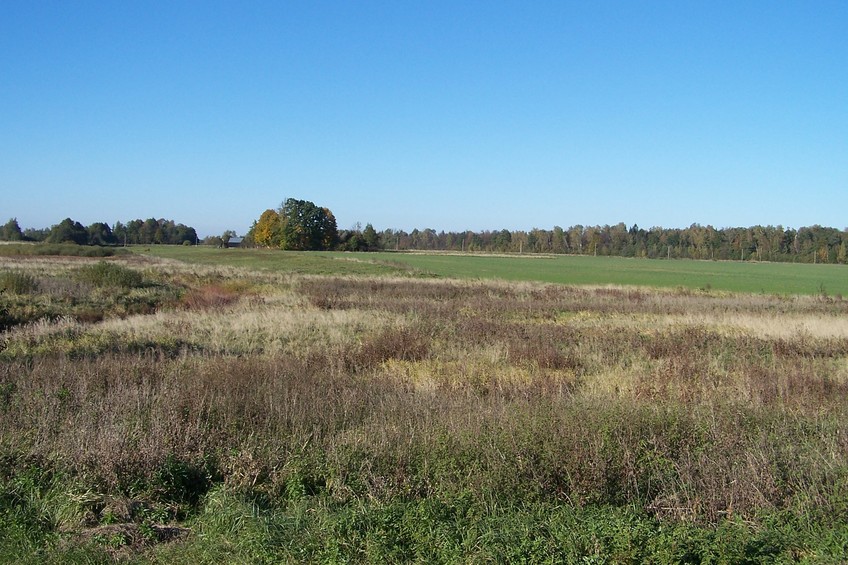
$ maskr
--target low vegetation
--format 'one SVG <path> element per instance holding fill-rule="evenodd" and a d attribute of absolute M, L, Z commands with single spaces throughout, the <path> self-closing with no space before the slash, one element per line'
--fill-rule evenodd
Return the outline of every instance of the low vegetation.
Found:
<path fill-rule="evenodd" d="M 11 243 L 0 245 L 0 257 L 29 256 L 44 256 L 107 257 L 128 255 L 129 251 L 123 248 L 88 246 L 83 246 L 72 243 L 61 243 L 57 244 L 43 243 L 36 244 L 30 243 Z"/>
<path fill-rule="evenodd" d="M 6 330 L 0 338 L 0 554 L 6 562 L 481 562 L 838 562 L 848 551 L 848 301 L 832 296 L 773 296 L 696 290 L 433 279 L 373 264 L 395 274 L 326 275 L 180 263 L 172 260 L 129 257 L 117 259 L 4 259 L 1 295 Z M 320 255 L 312 265 L 368 265 Z"/>
<path fill-rule="evenodd" d="M 139 314 L 149 314 L 164 306 L 176 302 L 182 291 L 181 287 L 158 283 L 156 274 L 148 273 L 148 281 L 138 267 L 144 263 L 136 259 L 127 262 L 137 266 L 133 268 L 112 262 L 84 260 L 76 257 L 66 259 L 52 258 L 39 259 L 32 256 L 16 259 L 5 259 L 5 269 L 0 274 L 0 330 L 28 324 L 47 326 L 74 322 L 89 323 L 111 318 L 123 318 Z"/>

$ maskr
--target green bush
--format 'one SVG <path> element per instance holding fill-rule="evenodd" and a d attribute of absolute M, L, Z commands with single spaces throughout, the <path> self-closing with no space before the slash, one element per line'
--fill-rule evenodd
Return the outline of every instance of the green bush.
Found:
<path fill-rule="evenodd" d="M 83 267 L 77 272 L 77 278 L 82 281 L 86 282 L 98 287 L 136 288 L 143 286 L 143 278 L 141 274 L 125 267 L 111 263 L 102 261 L 97 264 Z"/>
<path fill-rule="evenodd" d="M 30 275 L 13 271 L 0 273 L 0 291 L 16 294 L 28 294 L 33 292 L 37 287 L 37 281 Z"/>
<path fill-rule="evenodd" d="M 169 454 L 155 472 L 152 483 L 158 496 L 165 502 L 196 505 L 200 499 L 212 486 L 213 479 L 220 480 L 219 472 L 213 459 L 208 457 L 201 461 L 192 461 Z"/>

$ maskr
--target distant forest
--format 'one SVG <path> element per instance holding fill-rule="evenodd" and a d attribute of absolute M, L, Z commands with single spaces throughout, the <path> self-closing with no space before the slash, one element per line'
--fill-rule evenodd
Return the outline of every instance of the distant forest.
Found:
<path fill-rule="evenodd" d="M 541 253 L 654 258 L 684 258 L 714 260 L 750 260 L 817 263 L 848 263 L 848 231 L 816 225 L 797 229 L 769 226 L 718 229 L 694 224 L 686 229 L 654 227 L 646 230 L 634 225 L 629 228 L 623 223 L 612 226 L 573 226 L 567 229 L 556 227 L 550 229 L 446 232 L 429 229 L 406 231 L 389 229 L 378 231 L 370 224 L 348 230 L 338 230 L 333 249 L 351 251 L 440 251 L 494 253 Z M 257 223 L 243 240 L 242 246 L 287 247 L 274 240 L 260 245 L 254 239 Z M 325 245 L 315 249 L 330 249 Z"/>
<path fill-rule="evenodd" d="M 777 226 L 761 226 L 718 229 L 694 224 L 687 228 L 671 228 L 653 227 L 645 230 L 635 225 L 629 228 L 622 222 L 616 225 L 592 226 L 575 225 L 569 228 L 535 229 L 528 231 L 491 231 L 437 232 L 433 229 L 415 230 L 411 232 L 387 230 L 370 234 L 367 248 L 383 250 L 429 250 L 479 252 L 572 254 L 653 258 L 681 258 L 723 260 L 752 260 L 820 263 L 848 263 L 848 231 L 816 225 L 794 229 Z M 370 226 L 359 236 L 365 239 Z"/>
<path fill-rule="evenodd" d="M 0 230 L 0 241 L 23 241 L 57 243 L 75 243 L 79 245 L 99 245 L 104 246 L 113 245 L 146 244 L 196 244 L 198 237 L 194 228 L 169 220 L 162 219 L 132 220 L 124 224 L 118 221 L 112 226 L 103 222 L 96 222 L 87 227 L 68 217 L 50 228 L 38 229 L 28 228 L 22 231 L 16 219 L 12 218 Z"/>
<path fill-rule="evenodd" d="M 298 210 L 289 221 L 267 228 L 267 234 L 280 233 L 278 240 L 270 235 L 256 238 L 263 230 L 262 218 L 254 224 L 240 243 L 243 247 L 278 247 L 292 249 L 329 249 L 347 251 L 443 251 L 489 253 L 542 253 L 655 258 L 683 258 L 715 260 L 750 260 L 819 263 L 848 263 L 848 231 L 817 225 L 795 229 L 778 226 L 763 226 L 723 228 L 694 224 L 686 228 L 653 227 L 645 229 L 620 223 L 615 225 L 558 227 L 551 229 L 446 232 L 427 229 L 376 231 L 371 224 L 346 230 L 336 230 L 334 217 L 328 209 L 316 207 L 310 202 L 289 200 L 277 211 L 268 210 L 263 216 L 279 221 L 271 212 L 279 212 L 282 219 L 286 210 Z M 82 245 L 163 244 L 204 244 L 226 246 L 235 233 L 229 230 L 222 236 L 210 236 L 200 241 L 194 228 L 165 219 L 132 220 L 124 224 L 118 221 L 112 226 L 99 222 L 86 226 L 67 218 L 51 228 L 22 230 L 15 219 L 10 219 L 0 230 L 0 241 L 41 241 L 53 243 L 72 242 Z M 316 232 L 315 237 L 295 239 L 283 235 L 299 222 Z M 321 222 L 307 222 L 301 209 L 293 205 L 304 206 L 320 217 Z"/>

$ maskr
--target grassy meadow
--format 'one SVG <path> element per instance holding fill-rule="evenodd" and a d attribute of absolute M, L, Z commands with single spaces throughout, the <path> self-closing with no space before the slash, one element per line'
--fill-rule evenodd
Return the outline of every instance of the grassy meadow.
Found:
<path fill-rule="evenodd" d="M 558 255 L 481 255 L 432 252 L 390 253 L 283 252 L 276 250 L 252 249 L 234 249 L 224 250 L 200 247 L 152 246 L 132 249 L 139 252 L 206 265 L 228 265 L 291 273 L 350 274 L 400 274 L 411 270 L 423 276 L 471 279 L 496 279 L 508 281 L 531 281 L 570 285 L 608 285 L 709 290 L 760 294 L 848 296 L 848 268 L 844 265 L 689 260 L 668 260 Z"/>
<path fill-rule="evenodd" d="M 389 263 L 378 261 L 378 257 L 372 254 L 285 251 L 269 249 L 226 249 L 204 246 L 138 246 L 127 248 L 137 254 L 175 260 L 193 264 L 211 267 L 239 267 L 252 270 L 290 274 L 325 275 L 383 275 L 400 274 L 410 271 L 410 267 L 397 263 Z"/>
<path fill-rule="evenodd" d="M 325 254 L 153 247 L 148 252 L 111 258 L 0 256 L 0 562 L 17 563 L 569 562 L 574 563 L 839 563 L 848 555 L 848 310 L 837 267 L 571 258 L 524 258 Z"/>
<path fill-rule="evenodd" d="M 711 289 L 734 292 L 784 295 L 829 293 L 848 296 L 848 268 L 844 265 L 809 265 L 788 263 L 639 259 L 631 258 L 551 255 L 541 256 L 472 256 L 417 253 L 399 253 L 392 256 L 392 261 L 440 276 L 546 282 L 560 284 L 585 285 L 626 285 L 668 288 Z"/>

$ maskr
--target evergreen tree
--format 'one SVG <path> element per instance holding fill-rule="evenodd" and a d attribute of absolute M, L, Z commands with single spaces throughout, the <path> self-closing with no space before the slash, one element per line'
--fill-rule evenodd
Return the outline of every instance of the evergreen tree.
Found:
<path fill-rule="evenodd" d="M 24 239 L 24 235 L 18 223 L 16 218 L 11 218 L 3 227 L 0 233 L 0 239 L 7 241 L 21 241 Z"/>
<path fill-rule="evenodd" d="M 69 218 L 67 218 L 58 224 L 52 227 L 48 238 L 48 242 L 53 243 L 64 243 L 68 242 L 75 243 L 79 245 L 84 245 L 88 244 L 89 234 L 85 227 L 81 224 Z"/>

